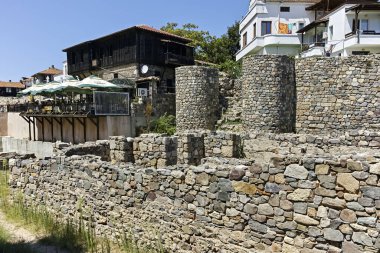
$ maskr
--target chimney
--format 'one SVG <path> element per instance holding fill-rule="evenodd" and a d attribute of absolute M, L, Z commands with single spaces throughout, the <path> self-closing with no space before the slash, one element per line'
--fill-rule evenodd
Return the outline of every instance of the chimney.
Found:
<path fill-rule="evenodd" d="M 9 80 L 9 82 L 12 82 L 12 80 Z"/>
<path fill-rule="evenodd" d="M 53 69 L 56 67 L 53 65 L 50 67 Z"/>

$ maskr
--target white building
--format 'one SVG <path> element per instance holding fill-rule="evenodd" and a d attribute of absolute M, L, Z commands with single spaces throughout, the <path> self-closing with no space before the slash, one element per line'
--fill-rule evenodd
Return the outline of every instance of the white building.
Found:
<path fill-rule="evenodd" d="M 261 55 L 266 54 L 296 55 L 300 53 L 301 49 L 301 43 L 300 36 L 297 31 L 307 25 L 315 19 L 315 13 L 305 9 L 321 0 L 251 0 L 248 13 L 243 19 L 240 24 L 241 46 L 241 50 L 237 53 L 236 58 L 238 60 L 249 54 L 257 54 Z"/>
<path fill-rule="evenodd" d="M 324 10 L 329 11 L 325 15 L 310 24 L 299 31 L 301 35 L 301 39 L 303 46 L 301 57 L 317 55 L 346 56 L 352 55 L 380 53 L 380 5 L 377 0 L 371 1 L 350 1 L 350 5 L 345 1 L 336 1 L 322 0 L 321 2 L 308 8 L 309 11 L 320 12 Z"/>

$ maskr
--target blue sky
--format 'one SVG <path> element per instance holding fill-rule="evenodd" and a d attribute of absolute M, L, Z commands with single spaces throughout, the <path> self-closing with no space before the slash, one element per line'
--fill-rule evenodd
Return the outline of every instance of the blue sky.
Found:
<path fill-rule="evenodd" d="M 197 24 L 201 29 L 210 31 L 211 34 L 218 36 L 226 32 L 226 28 L 244 16 L 248 8 L 249 0 L 117 0 L 0 0 L 0 79 L 6 81 L 10 80 L 17 81 L 23 76 L 30 76 L 53 65 L 61 69 L 66 56 L 61 50 L 72 45 L 101 36 L 139 24 L 146 24 L 159 29 L 168 22 L 176 22 L 180 24 L 189 23 Z"/>

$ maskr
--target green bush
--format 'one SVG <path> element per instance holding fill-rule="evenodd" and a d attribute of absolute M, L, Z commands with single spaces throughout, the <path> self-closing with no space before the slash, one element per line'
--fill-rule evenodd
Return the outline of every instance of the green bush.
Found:
<path fill-rule="evenodd" d="M 176 131 L 176 120 L 175 116 L 171 115 L 168 115 L 165 113 L 166 114 L 157 119 L 152 122 L 152 128 L 154 132 L 159 133 L 165 133 L 169 135 L 174 135 L 174 134 Z"/>

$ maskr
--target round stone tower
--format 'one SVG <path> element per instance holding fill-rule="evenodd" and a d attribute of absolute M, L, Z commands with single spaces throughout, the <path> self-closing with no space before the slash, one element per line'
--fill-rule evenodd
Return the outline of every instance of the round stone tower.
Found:
<path fill-rule="evenodd" d="M 209 130 L 214 130 L 217 119 L 219 100 L 219 83 L 218 70 L 213 68 L 197 66 L 187 66 L 176 68 L 176 114 L 177 132 L 182 132 L 188 130 L 194 130 L 198 129 Z"/>
<path fill-rule="evenodd" d="M 252 55 L 243 58 L 242 88 L 243 100 L 243 125 L 246 131 L 271 132 L 293 132 L 295 128 L 296 87 L 295 80 L 294 59 L 287 56 L 273 55 Z"/>

